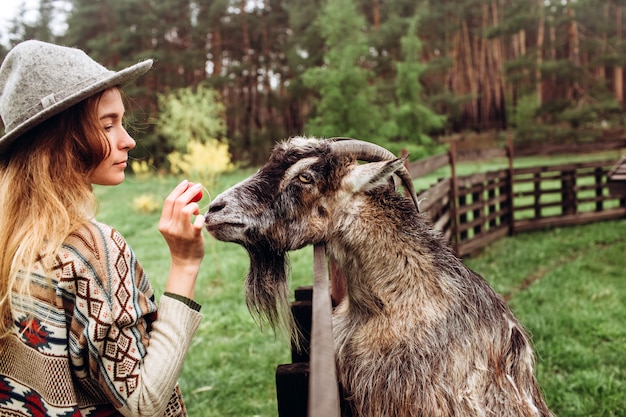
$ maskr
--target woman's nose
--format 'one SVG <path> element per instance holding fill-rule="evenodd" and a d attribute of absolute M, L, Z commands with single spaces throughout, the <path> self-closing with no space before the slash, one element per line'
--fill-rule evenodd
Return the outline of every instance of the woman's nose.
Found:
<path fill-rule="evenodd" d="M 121 142 L 121 146 L 124 149 L 132 149 L 136 146 L 136 142 L 132 137 L 127 131 L 124 127 L 123 130 L 123 138 Z"/>

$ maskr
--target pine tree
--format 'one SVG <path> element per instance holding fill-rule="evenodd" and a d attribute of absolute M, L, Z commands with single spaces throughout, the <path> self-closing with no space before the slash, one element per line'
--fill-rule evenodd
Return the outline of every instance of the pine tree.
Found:
<path fill-rule="evenodd" d="M 353 0 L 330 0 L 325 3 L 316 23 L 326 43 L 323 66 L 308 68 L 302 77 L 306 86 L 313 89 L 317 94 L 315 114 L 306 125 L 306 133 L 319 136 L 348 136 L 375 141 L 380 139 L 378 130 L 380 126 L 379 113 L 374 106 L 375 91 L 370 82 L 374 75 L 368 67 L 368 47 L 364 33 L 365 21 L 364 16 L 357 11 Z"/>
<path fill-rule="evenodd" d="M 425 64 L 421 63 L 422 44 L 417 34 L 419 16 L 414 16 L 411 21 L 406 35 L 402 37 L 401 42 L 402 53 L 404 60 L 396 63 L 397 72 L 396 79 L 396 91 L 397 107 L 395 117 L 397 129 L 397 139 L 409 141 L 424 145 L 432 142 L 427 133 L 433 130 L 441 129 L 445 122 L 445 116 L 438 115 L 427 106 L 424 101 L 420 79 L 426 68 Z"/>

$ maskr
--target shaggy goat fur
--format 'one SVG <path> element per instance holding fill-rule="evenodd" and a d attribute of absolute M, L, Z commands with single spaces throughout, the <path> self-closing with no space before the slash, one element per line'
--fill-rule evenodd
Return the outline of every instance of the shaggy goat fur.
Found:
<path fill-rule="evenodd" d="M 324 241 L 329 255 L 346 277 L 347 296 L 333 312 L 333 329 L 339 379 L 350 414 L 355 417 L 482 416 L 551 416 L 534 376 L 534 354 L 527 334 L 506 304 L 482 277 L 469 269 L 458 259 L 439 233 L 432 229 L 423 215 L 417 214 L 412 201 L 398 193 L 388 180 L 404 161 L 396 160 L 359 164 L 349 155 L 334 155 L 327 141 L 310 138 L 294 138 L 277 145 L 266 164 L 254 175 L 216 197 L 206 215 L 206 229 L 220 240 L 236 242 L 248 249 L 251 263 L 246 283 L 248 305 L 252 312 L 274 325 L 288 315 L 286 251 Z"/>

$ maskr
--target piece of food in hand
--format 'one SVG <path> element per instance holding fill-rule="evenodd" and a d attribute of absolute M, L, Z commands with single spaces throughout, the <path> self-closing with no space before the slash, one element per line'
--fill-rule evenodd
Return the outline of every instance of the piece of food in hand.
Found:
<path fill-rule="evenodd" d="M 191 200 L 190 202 L 197 202 L 201 200 L 203 195 L 203 194 L 201 189 Z M 189 183 L 187 187 L 187 189 L 188 189 L 194 185 L 193 183 Z"/>
<path fill-rule="evenodd" d="M 197 202 L 201 200 L 203 195 L 202 192 L 202 190 L 200 190 L 191 200 L 191 202 Z"/>

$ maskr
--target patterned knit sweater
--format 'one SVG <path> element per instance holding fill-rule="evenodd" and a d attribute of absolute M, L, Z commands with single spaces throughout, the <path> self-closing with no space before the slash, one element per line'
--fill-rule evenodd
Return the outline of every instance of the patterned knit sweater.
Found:
<path fill-rule="evenodd" d="M 186 416 L 186 411 L 176 382 L 185 356 L 201 318 L 200 312 L 179 300 L 164 294 L 157 310 L 152 289 L 132 250 L 120 234 L 104 224 L 91 222 L 68 238 L 48 269 L 37 263 L 31 273 L 30 296 L 21 297 L 14 293 L 12 300 L 12 317 L 6 318 L 14 325 L 14 332 L 0 340 L 0 416 L 6 416 L 167 416 Z"/>

